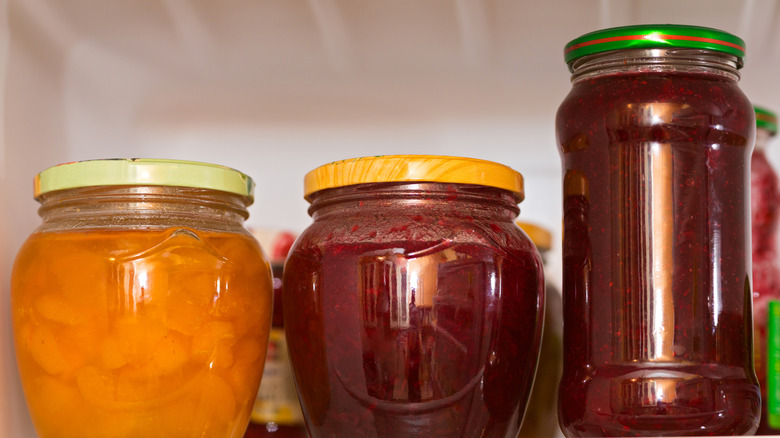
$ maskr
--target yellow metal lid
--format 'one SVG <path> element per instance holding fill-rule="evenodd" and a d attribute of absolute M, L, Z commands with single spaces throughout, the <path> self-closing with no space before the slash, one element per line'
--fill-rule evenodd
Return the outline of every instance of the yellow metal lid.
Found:
<path fill-rule="evenodd" d="M 525 222 L 519 222 L 518 220 L 517 224 L 529 237 L 540 251 L 549 251 L 552 247 L 552 235 L 550 231 L 540 226 Z"/>
<path fill-rule="evenodd" d="M 452 183 L 481 185 L 503 189 L 513 192 L 519 203 L 524 197 L 523 176 L 508 166 L 485 160 L 457 157 L 425 155 L 387 155 L 385 156 L 362 157 L 333 162 L 319 167 L 307 173 L 304 179 L 304 198 L 310 201 L 311 194 L 327 189 L 367 183 L 398 182 L 429 182 Z"/>
<path fill-rule="evenodd" d="M 144 185 L 188 187 L 209 189 L 241 195 L 253 200 L 254 182 L 250 177 L 232 168 L 208 163 L 178 160 L 130 158 L 132 159 L 106 159 L 82 161 L 66 163 L 51 167 L 37 174 L 34 179 L 34 195 L 36 199 L 44 193 L 71 188 L 113 185 Z"/>

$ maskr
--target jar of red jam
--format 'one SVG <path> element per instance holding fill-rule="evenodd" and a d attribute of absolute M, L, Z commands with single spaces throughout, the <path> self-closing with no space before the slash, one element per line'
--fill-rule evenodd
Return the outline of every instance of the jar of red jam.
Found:
<path fill-rule="evenodd" d="M 780 265 L 778 264 L 777 229 L 780 210 L 780 182 L 777 175 L 767 157 L 765 151 L 771 137 L 777 133 L 777 118 L 774 113 L 763 108 L 755 107 L 756 125 L 756 140 L 751 162 L 752 259 L 753 265 L 753 295 L 755 338 L 755 367 L 761 387 L 763 405 L 759 434 L 780 435 L 780 370 L 780 354 L 780 335 L 777 331 L 780 326 Z M 774 327 L 773 334 L 768 332 L 768 327 Z"/>
<path fill-rule="evenodd" d="M 451 157 L 403 155 L 359 158 L 330 163 L 306 174 L 305 193 L 313 223 L 295 241 L 285 265 L 283 286 L 285 327 L 293 369 L 308 430 L 312 437 L 514 437 L 522 419 L 537 363 L 542 324 L 544 284 L 541 258 L 533 244 L 514 222 L 524 193 L 522 175 L 505 166 L 488 161 Z"/>
<path fill-rule="evenodd" d="M 556 122 L 557 138 L 562 159 L 564 227 L 563 258 L 564 370 L 559 390 L 559 421 L 566 436 L 673 435 L 726 435 L 754 433 L 760 416 L 760 396 L 753 365 L 750 246 L 750 163 L 755 127 L 753 107 L 737 85 L 744 55 L 743 40 L 716 29 L 676 25 L 642 25 L 599 30 L 567 43 L 564 56 L 572 75 L 572 89 L 558 110 Z"/>
<path fill-rule="evenodd" d="M 246 427 L 261 377 L 271 322 L 271 272 L 260 246 L 243 226 L 253 195 L 253 180 L 236 170 L 210 164 L 171 160 L 121 159 L 75 162 L 49 168 L 35 177 L 35 194 L 42 222 L 19 250 L 11 277 L 11 302 L 16 356 L 27 405 L 40 438 L 138 438 L 241 437 Z"/>

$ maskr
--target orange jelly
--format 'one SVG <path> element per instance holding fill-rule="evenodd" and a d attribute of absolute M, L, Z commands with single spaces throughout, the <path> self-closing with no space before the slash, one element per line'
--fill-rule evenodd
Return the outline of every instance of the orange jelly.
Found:
<path fill-rule="evenodd" d="M 270 328 L 272 292 L 270 269 L 257 242 L 248 233 L 211 226 L 185 226 L 181 210 L 172 220 L 148 219 L 152 226 L 88 226 L 103 221 L 87 214 L 86 227 L 51 226 L 44 216 L 44 225 L 31 235 L 18 253 L 12 276 L 12 309 L 17 362 L 29 410 L 40 437 L 118 438 L 241 437 L 245 430 L 262 373 Z M 139 204 L 130 204 L 135 213 Z"/>

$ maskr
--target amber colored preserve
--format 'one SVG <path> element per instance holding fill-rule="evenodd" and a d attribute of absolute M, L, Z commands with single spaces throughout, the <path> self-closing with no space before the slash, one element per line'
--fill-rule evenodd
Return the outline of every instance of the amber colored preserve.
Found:
<path fill-rule="evenodd" d="M 444 177 L 440 174 L 417 174 L 422 169 L 447 172 L 460 162 L 439 157 L 391 156 L 336 163 L 328 172 L 339 175 L 340 182 L 366 181 L 361 177 L 381 175 L 390 182 L 363 182 L 326 189 L 310 195 L 313 224 L 298 238 L 289 255 L 284 272 L 284 319 L 292 363 L 307 426 L 312 437 L 516 437 L 530 391 L 539 349 L 544 296 L 541 258 L 532 243 L 514 223 L 519 195 L 507 190 L 473 184 L 403 181 L 408 177 L 415 179 Z M 466 166 L 482 168 L 482 161 L 460 161 Z"/>
<path fill-rule="evenodd" d="M 220 437 L 241 436 L 252 405 L 264 359 L 267 328 L 262 328 L 270 311 L 270 300 L 260 298 L 257 287 L 267 286 L 265 268 L 254 240 L 245 236 L 171 229 L 160 231 L 141 231 L 34 234 L 20 251 L 14 270 L 13 314 L 19 367 L 31 412 L 41 437 L 77 436 L 84 437 Z M 232 264 L 225 260 L 239 260 L 242 264 Z"/>
<path fill-rule="evenodd" d="M 563 167 L 564 205 L 563 280 L 564 334 L 564 372 L 560 387 L 560 422 L 566 436 L 751 435 L 759 424 L 760 398 L 752 360 L 749 203 L 749 166 L 754 134 L 753 108 L 737 84 L 741 56 L 732 53 L 735 37 L 715 30 L 685 26 L 636 26 L 605 31 L 584 37 L 569 46 L 575 52 L 614 38 L 636 42 L 635 36 L 652 33 L 657 40 L 671 34 L 664 48 L 633 46 L 625 49 L 589 53 L 569 60 L 573 75 L 572 89 L 558 110 L 556 126 Z M 727 41 L 715 48 L 675 46 L 700 41 Z"/>
<path fill-rule="evenodd" d="M 243 436 L 261 377 L 271 319 L 271 279 L 269 266 L 256 240 L 241 227 L 244 197 L 208 190 L 177 187 L 87 186 L 92 181 L 82 175 L 100 174 L 107 163 L 89 163 L 75 173 L 84 187 L 56 190 L 40 194 L 42 223 L 18 252 L 12 275 L 12 313 L 17 361 L 27 404 L 40 438 L 233 438 Z M 108 163 L 113 175 L 117 164 L 128 174 L 138 167 L 147 174 L 165 174 L 194 164 L 147 162 Z M 73 180 L 61 168 L 50 181 Z"/>

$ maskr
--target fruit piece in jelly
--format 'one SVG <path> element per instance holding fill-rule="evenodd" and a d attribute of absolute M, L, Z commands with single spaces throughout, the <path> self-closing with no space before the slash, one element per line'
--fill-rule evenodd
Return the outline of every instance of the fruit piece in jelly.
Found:
<path fill-rule="evenodd" d="M 233 363 L 233 355 L 231 347 L 236 341 L 236 335 L 232 324 L 224 321 L 211 321 L 204 324 L 198 332 L 193 338 L 192 345 L 192 356 L 194 361 L 201 362 L 210 362 L 214 367 L 225 368 L 229 366 Z"/>

